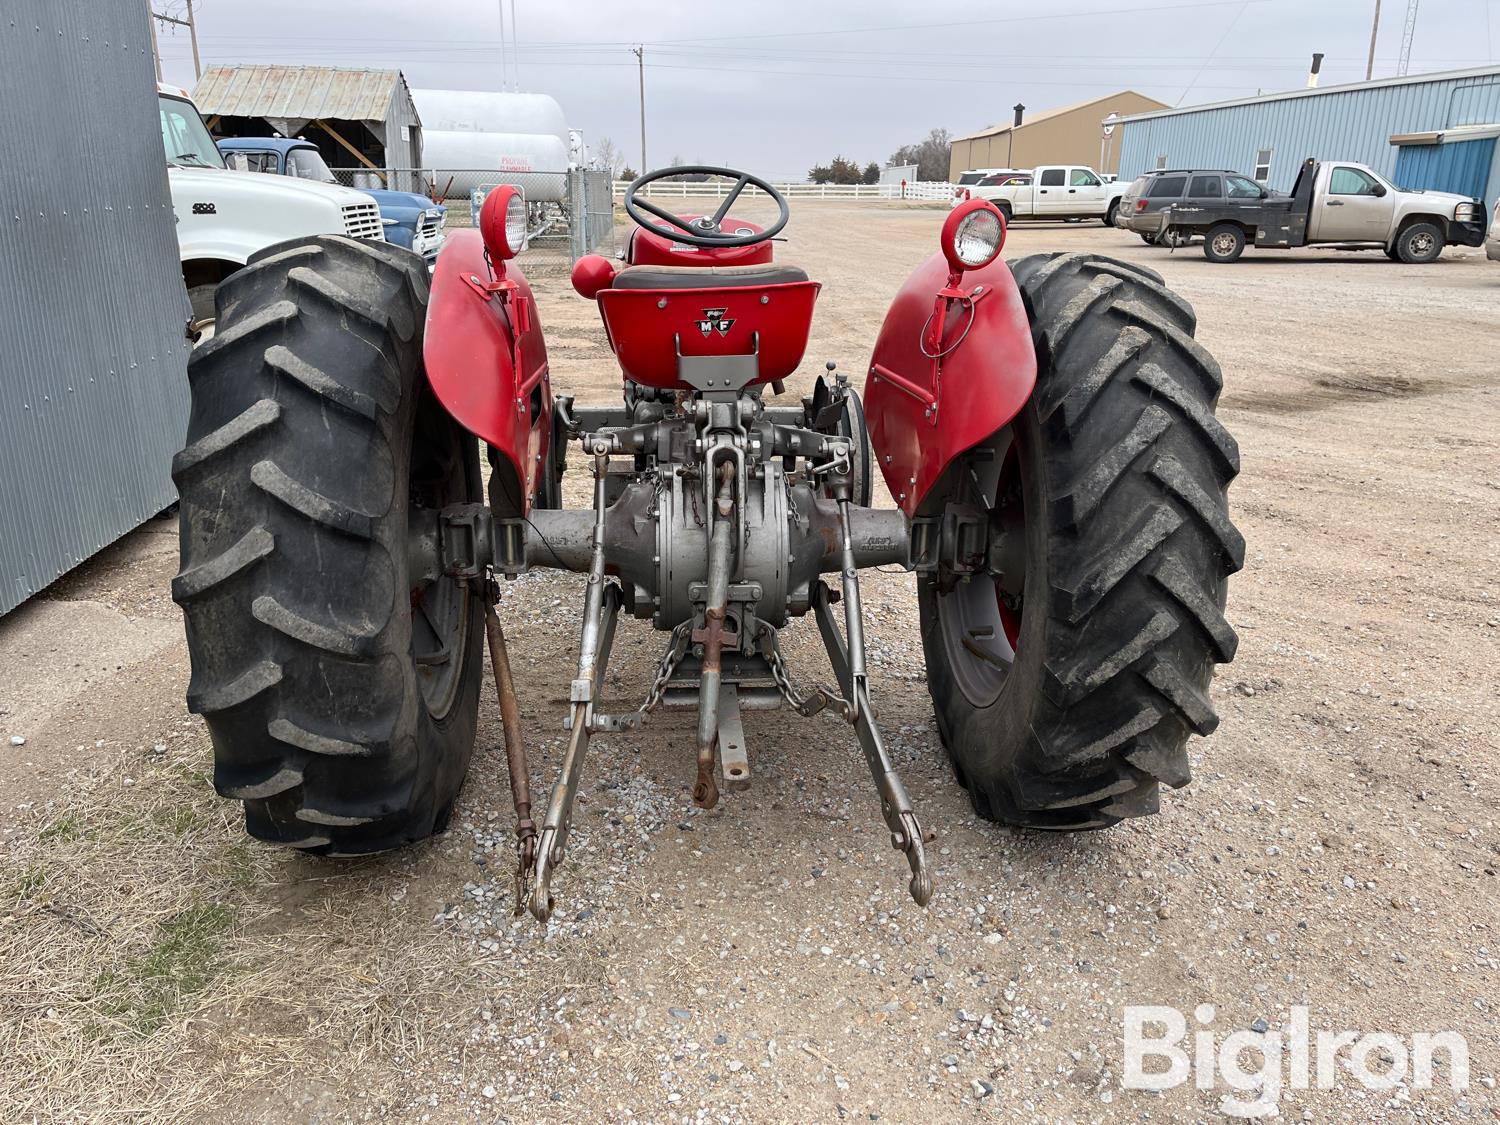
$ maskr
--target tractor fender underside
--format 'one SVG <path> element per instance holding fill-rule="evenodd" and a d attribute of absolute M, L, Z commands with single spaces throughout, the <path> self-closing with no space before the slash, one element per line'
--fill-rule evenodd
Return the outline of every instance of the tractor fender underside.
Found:
<path fill-rule="evenodd" d="M 1009 423 L 1031 395 L 1036 379 L 1036 358 L 1024 303 L 1008 266 L 998 258 L 987 266 L 964 274 L 959 287 L 970 296 L 948 302 L 940 346 L 929 355 L 923 341 L 940 292 L 948 283 L 948 265 L 942 254 L 934 254 L 908 278 L 889 309 L 876 343 L 865 385 L 864 402 L 873 449 L 892 496 L 907 515 L 915 515 L 923 498 L 953 460 Z"/>
<path fill-rule="evenodd" d="M 549 449 L 553 408 L 545 346 L 530 286 L 514 262 L 506 263 L 500 278 L 492 269 L 478 230 L 458 230 L 448 237 L 435 266 L 427 315 L 424 354 L 427 377 L 439 401 L 458 422 L 508 461 L 520 485 L 522 515 L 532 507 Z M 494 288 L 497 280 L 514 283 L 502 289 Z"/>

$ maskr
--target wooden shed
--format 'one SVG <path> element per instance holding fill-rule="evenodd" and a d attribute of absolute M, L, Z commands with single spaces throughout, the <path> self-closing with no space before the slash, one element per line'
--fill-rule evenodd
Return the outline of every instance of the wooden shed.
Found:
<path fill-rule="evenodd" d="M 400 70 L 268 65 L 209 66 L 195 88 L 194 99 L 215 137 L 268 136 L 298 137 L 317 145 L 330 167 L 366 166 L 372 169 L 408 169 L 420 167 L 422 156 L 421 123 L 407 83 Z"/>

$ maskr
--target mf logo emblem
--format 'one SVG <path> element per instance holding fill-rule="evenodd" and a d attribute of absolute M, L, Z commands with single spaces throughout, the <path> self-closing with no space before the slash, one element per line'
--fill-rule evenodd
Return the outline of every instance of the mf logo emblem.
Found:
<path fill-rule="evenodd" d="M 735 322 L 735 318 L 725 318 L 726 308 L 703 309 L 704 317 L 696 322 L 704 337 L 709 337 L 715 329 L 722 336 L 726 336 Z"/>

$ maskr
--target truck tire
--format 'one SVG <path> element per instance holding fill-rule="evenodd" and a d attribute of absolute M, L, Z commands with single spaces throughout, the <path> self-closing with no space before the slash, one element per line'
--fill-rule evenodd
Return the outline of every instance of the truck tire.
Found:
<path fill-rule="evenodd" d="M 1102 219 L 1103 224 L 1107 227 L 1111 227 L 1115 225 L 1115 220 L 1119 205 L 1119 200 L 1112 200 L 1109 205 L 1106 212 Z"/>
<path fill-rule="evenodd" d="M 1397 236 L 1395 247 L 1399 260 L 1408 264 L 1425 264 L 1436 260 L 1442 253 L 1445 243 L 1444 234 L 1437 224 L 1429 221 L 1417 221 L 1403 228 Z"/>
<path fill-rule="evenodd" d="M 1011 425 L 957 462 L 935 491 L 940 497 L 990 509 L 990 534 L 998 534 L 999 571 L 954 580 L 927 574 L 919 579 L 921 631 L 938 728 L 954 769 L 979 816 L 1033 829 L 1094 829 L 1158 810 L 1159 786 L 1188 783 L 1187 737 L 1211 733 L 1218 721 L 1207 693 L 1213 665 L 1232 660 L 1238 639 L 1224 617 L 1227 577 L 1243 564 L 1244 541 L 1228 519 L 1225 489 L 1238 470 L 1238 447 L 1212 413 L 1222 384 L 1218 365 L 1194 339 L 1195 313 L 1149 269 L 1094 255 L 1045 253 L 1012 263 L 1031 321 L 1039 367 L 1036 391 Z"/>
<path fill-rule="evenodd" d="M 1203 242 L 1203 254 L 1208 261 L 1221 264 L 1231 263 L 1238 259 L 1244 251 L 1246 241 L 1243 229 L 1233 224 L 1223 223 L 1209 229 Z"/>
<path fill-rule="evenodd" d="M 996 201 L 995 205 L 1007 226 L 1013 221 L 1014 214 L 1012 205 L 1010 201 L 1001 199 L 1003 200 Z"/>
<path fill-rule="evenodd" d="M 397 247 L 327 235 L 270 246 L 218 287 L 218 334 L 191 354 L 188 446 L 174 459 L 173 474 L 181 495 L 181 568 L 171 592 L 184 611 L 191 662 L 188 706 L 207 723 L 214 749 L 214 785 L 220 794 L 243 802 L 247 831 L 260 839 L 322 854 L 362 854 L 396 847 L 443 830 L 472 756 L 482 664 L 483 598 L 457 579 L 422 577 L 420 541 L 408 539 L 448 503 L 479 501 L 482 491 L 476 442 L 443 411 L 427 385 L 421 358 L 429 280 L 422 259 Z"/>
<path fill-rule="evenodd" d="M 196 344 L 205 342 L 214 335 L 216 319 L 216 284 L 201 284 L 188 289 L 188 296 L 191 308 L 191 319 L 188 331 L 189 338 Z"/>

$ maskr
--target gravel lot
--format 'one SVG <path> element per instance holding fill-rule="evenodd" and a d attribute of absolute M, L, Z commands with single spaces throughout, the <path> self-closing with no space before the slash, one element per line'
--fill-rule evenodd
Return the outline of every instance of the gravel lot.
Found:
<path fill-rule="evenodd" d="M 1226 268 L 1094 224 L 1016 228 L 1006 255 L 1054 249 L 1104 252 L 1154 266 L 1198 308 L 1201 336 L 1226 371 L 1220 417 L 1241 442 L 1243 471 L 1230 500 L 1250 550 L 1229 594 L 1240 654 L 1213 685 L 1222 727 L 1191 747 L 1196 779 L 1151 820 L 1077 838 L 1027 835 L 977 821 L 949 773 L 930 720 L 909 577 L 875 573 L 866 584 L 877 701 L 892 750 L 935 845 L 939 890 L 927 911 L 912 905 L 852 734 L 834 719 L 748 714 L 754 786 L 707 813 L 691 807 L 692 719 L 661 714 L 638 736 L 596 739 L 553 924 L 511 918 L 511 820 L 496 704 L 485 698 L 476 765 L 450 832 L 428 845 L 360 862 L 312 861 L 245 841 L 233 806 L 211 795 L 206 732 L 185 710 L 186 648 L 167 586 L 176 566 L 175 521 L 155 520 L 0 622 L 0 1118 L 59 1119 L 680 1121 L 1221 1119 L 1224 1088 L 1147 1093 L 1121 1089 L 1123 1006 L 1213 1007 L 1212 1033 L 1284 1028 L 1292 1005 L 1308 1005 L 1312 1029 L 1462 1032 L 1471 1051 L 1469 1086 L 1371 1092 L 1344 1073 L 1336 1090 L 1284 1090 L 1283 1120 L 1481 1120 L 1500 1117 L 1500 929 L 1495 763 L 1500 750 L 1500 269 L 1469 250 L 1424 267 L 1396 266 L 1378 254 L 1254 252 Z M 935 245 L 940 209 L 797 201 L 783 255 L 825 282 L 806 373 L 830 356 L 857 373 L 900 280 Z M 581 590 L 578 578 L 541 573 L 507 585 L 503 602 L 539 797 L 555 777 Z M 618 385 L 594 310 L 558 279 L 537 286 L 557 389 L 600 399 Z M 663 638 L 628 620 L 617 642 L 611 693 L 640 698 Z M 799 621 L 785 647 L 801 679 L 826 678 L 815 627 Z"/>

